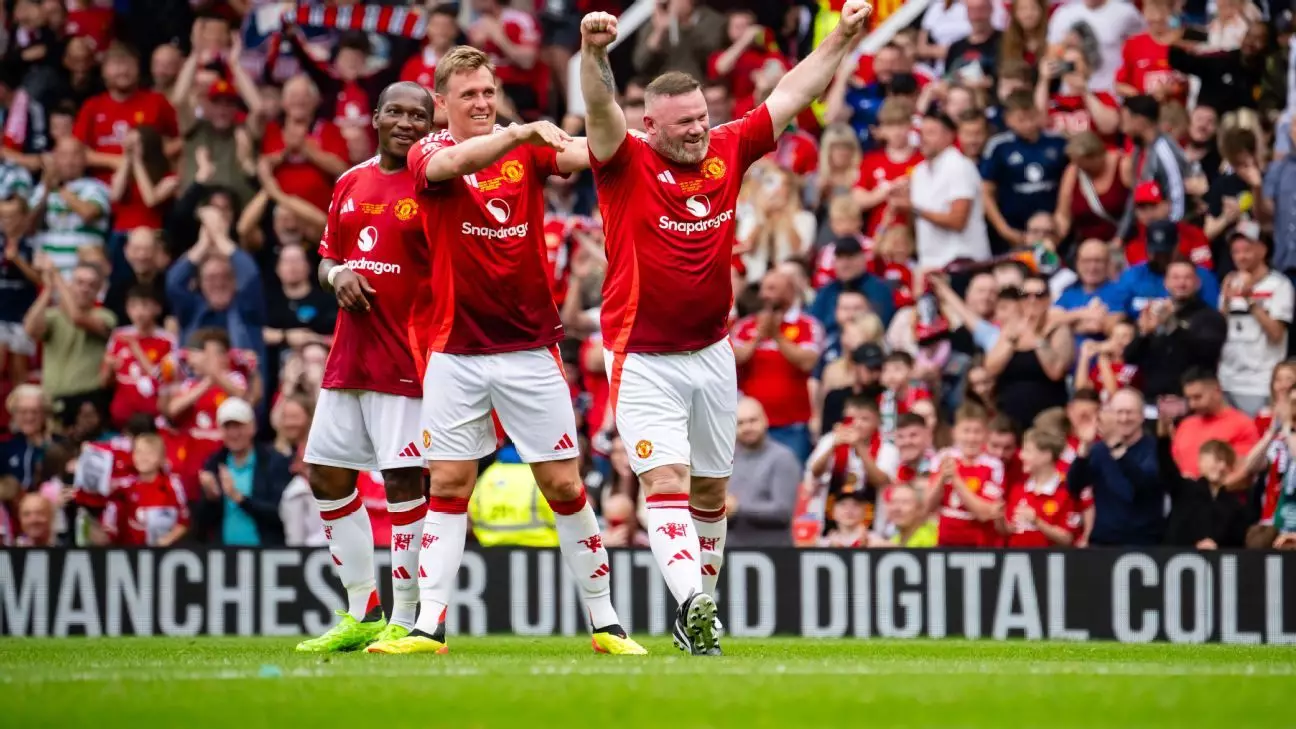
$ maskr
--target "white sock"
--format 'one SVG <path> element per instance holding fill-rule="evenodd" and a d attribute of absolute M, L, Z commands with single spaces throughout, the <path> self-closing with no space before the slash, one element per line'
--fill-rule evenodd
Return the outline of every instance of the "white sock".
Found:
<path fill-rule="evenodd" d="M 374 558 L 374 540 L 370 520 L 357 491 L 340 500 L 316 500 L 324 525 L 325 533 L 338 576 L 347 593 L 349 615 L 361 621 L 374 607 L 381 606 L 376 589 Z"/>
<path fill-rule="evenodd" d="M 423 524 L 427 510 L 426 501 L 422 498 L 414 500 L 387 504 L 392 526 L 391 551 L 392 582 L 394 599 L 390 623 L 409 628 L 413 627 L 419 603 L 418 572 Z"/>
<path fill-rule="evenodd" d="M 610 595 L 610 572 L 607 552 L 603 544 L 597 519 L 583 489 L 578 498 L 563 502 L 551 502 L 550 506 L 554 512 L 556 529 L 559 537 L 561 552 L 580 588 L 593 628 L 602 628 L 619 623 Z"/>
<path fill-rule="evenodd" d="M 682 604 L 691 594 L 702 590 L 699 539 L 688 510 L 688 494 L 657 494 L 646 497 L 647 526 L 652 553 L 676 602 Z"/>
<path fill-rule="evenodd" d="M 727 532 L 727 518 L 726 509 L 723 505 L 717 510 L 706 510 L 690 507 L 691 516 L 698 535 L 701 558 L 701 570 L 703 590 L 714 599 L 719 576 L 724 560 L 724 549 Z"/>
<path fill-rule="evenodd" d="M 418 581 L 420 608 L 415 628 L 429 635 L 434 634 L 439 623 L 443 620 L 463 556 L 468 525 L 467 514 L 468 499 L 431 497 L 428 501 L 428 508 L 423 528 L 422 546 L 419 555 Z"/>

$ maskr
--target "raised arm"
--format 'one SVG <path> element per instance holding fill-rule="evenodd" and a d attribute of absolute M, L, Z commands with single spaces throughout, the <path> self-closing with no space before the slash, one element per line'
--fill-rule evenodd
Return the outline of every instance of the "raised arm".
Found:
<path fill-rule="evenodd" d="M 800 112 L 808 107 L 826 91 L 846 55 L 852 50 L 873 8 L 866 0 L 847 0 L 841 11 L 838 25 L 820 44 L 816 49 L 782 78 L 766 100 L 765 104 L 772 120 L 773 133 L 777 138 Z"/>
<path fill-rule="evenodd" d="M 582 41 L 580 71 L 581 88 L 586 107 L 586 131 L 590 153 L 599 161 L 609 160 L 618 150 L 626 137 L 627 127 L 623 112 L 616 101 L 617 89 L 608 58 L 608 46 L 617 38 L 617 18 L 607 13 L 596 12 L 586 15 L 581 24 Z"/>
<path fill-rule="evenodd" d="M 430 182 L 435 183 L 477 172 L 487 167 L 515 148 L 525 143 L 532 143 L 550 146 L 562 153 L 571 141 L 571 137 L 549 121 L 541 121 L 523 125 L 513 125 L 499 132 L 478 136 L 455 145 L 437 150 L 426 158 L 426 163 L 423 167 L 425 177 Z"/>

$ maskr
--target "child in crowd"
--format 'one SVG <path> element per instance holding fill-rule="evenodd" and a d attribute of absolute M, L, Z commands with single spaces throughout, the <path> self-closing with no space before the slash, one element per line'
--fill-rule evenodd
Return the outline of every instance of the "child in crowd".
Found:
<path fill-rule="evenodd" d="M 1005 546 L 1037 548 L 1072 545 L 1083 529 L 1083 522 L 1078 501 L 1072 497 L 1065 484 L 1065 475 L 1058 470 L 1058 463 L 1065 445 L 1065 439 L 1060 433 L 1032 428 L 1023 435 L 1019 457 L 1024 478 L 1009 489 L 1005 502 L 1004 514 L 998 525 L 1006 536 Z"/>
<path fill-rule="evenodd" d="M 919 401 L 932 399 L 931 393 L 924 384 L 914 379 L 915 360 L 913 356 L 903 351 L 896 351 L 886 356 L 883 362 L 880 381 L 884 390 L 878 401 L 879 412 L 881 417 L 880 431 L 884 439 L 891 440 L 895 432 L 898 417 L 912 411 L 913 406 Z"/>
<path fill-rule="evenodd" d="M 938 455 L 939 465 L 925 499 L 925 514 L 938 513 L 939 547 L 974 547 L 997 546 L 1001 540 L 993 524 L 1003 513 L 1003 463 L 984 452 L 988 430 L 988 418 L 984 409 L 972 404 L 965 404 L 956 412 L 953 433 L 954 446 Z"/>
<path fill-rule="evenodd" d="M 152 417 L 158 415 L 158 401 L 163 360 L 172 353 L 176 345 L 174 336 L 160 327 L 159 321 L 162 311 L 162 304 L 155 290 L 147 285 L 135 285 L 126 296 L 126 311 L 131 324 L 114 329 L 107 345 L 100 375 L 105 384 L 115 379 L 116 384 L 110 406 L 110 421 L 115 428 L 122 429 L 133 414 L 142 413 Z"/>
<path fill-rule="evenodd" d="M 168 547 L 174 544 L 187 533 L 189 524 L 187 501 L 179 478 L 168 471 L 166 459 L 166 446 L 162 438 L 153 432 L 135 436 L 132 452 L 132 459 L 135 473 L 110 495 L 102 520 L 104 542 L 122 546 Z"/>

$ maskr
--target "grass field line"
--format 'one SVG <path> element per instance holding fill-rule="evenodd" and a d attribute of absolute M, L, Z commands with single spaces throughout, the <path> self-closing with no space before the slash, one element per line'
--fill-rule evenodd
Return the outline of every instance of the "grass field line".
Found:
<path fill-rule="evenodd" d="M 432 658 L 446 663 L 413 663 L 408 659 L 377 659 L 372 662 L 341 662 L 315 666 L 281 667 L 269 664 L 258 667 L 213 667 L 209 669 L 179 670 L 176 662 L 138 662 L 128 666 L 113 663 L 81 664 L 76 671 L 41 672 L 7 667 L 0 669 L 0 685 L 206 681 L 237 681 L 259 679 L 411 678 L 430 677 L 524 676 L 722 676 L 755 677 L 799 676 L 952 676 L 985 675 L 1008 676 L 1193 677 L 1296 677 L 1296 666 L 1288 664 L 1219 664 L 1140 662 L 1109 662 L 890 660 L 867 662 L 829 660 L 788 663 L 676 658 L 643 662 L 602 658 L 573 662 L 569 659 L 495 662 L 488 658 L 480 665 L 451 664 L 452 659 Z"/>

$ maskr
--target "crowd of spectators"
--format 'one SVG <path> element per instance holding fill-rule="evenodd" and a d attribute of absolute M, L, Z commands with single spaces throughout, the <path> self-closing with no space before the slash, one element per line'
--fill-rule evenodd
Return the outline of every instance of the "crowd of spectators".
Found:
<path fill-rule="evenodd" d="M 737 211 L 732 335 L 741 392 L 729 513 L 731 546 L 823 545 L 841 547 L 1172 545 L 1198 549 L 1296 547 L 1296 360 L 1291 360 L 1296 251 L 1291 10 L 1250 0 L 937 0 L 874 52 L 850 54 L 825 98 L 781 135 L 775 152 L 748 173 Z M 333 180 L 376 151 L 369 115 L 379 89 L 398 78 L 429 85 L 439 57 L 457 42 L 475 44 L 496 62 L 503 120 L 554 119 L 579 134 L 582 108 L 568 75 L 581 12 L 625 9 L 619 0 L 471 0 L 410 6 L 332 1 L 295 5 L 249 0 L 18 0 L 8 5 L 0 38 L 0 236 L 0 432 L 0 545 L 320 544 L 323 539 L 301 459 L 338 309 L 313 276 Z M 641 129 L 647 80 L 676 69 L 702 77 L 712 126 L 744 115 L 835 24 L 837 1 L 775 3 L 774 11 L 700 0 L 663 0 L 614 56 L 629 126 Z M 641 544 L 639 492 L 612 419 L 597 321 L 604 264 L 601 223 L 589 176 L 548 180 L 545 236 L 554 295 L 569 337 L 561 347 L 580 423 L 586 485 L 599 506 L 609 546 Z M 364 474 L 360 486 L 380 544 L 388 540 L 380 474 Z M 882 1 L 871 21 L 879 25 L 902 5 Z"/>

